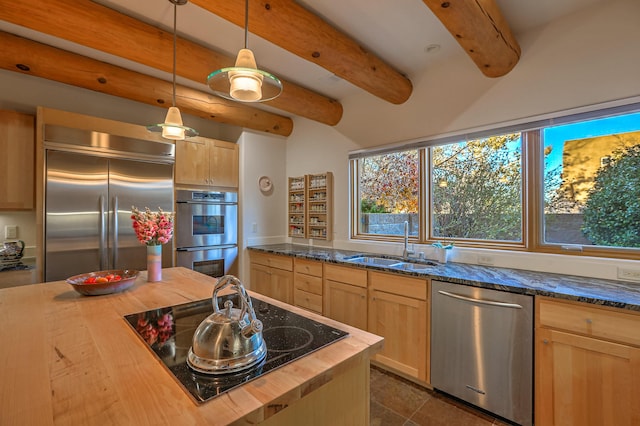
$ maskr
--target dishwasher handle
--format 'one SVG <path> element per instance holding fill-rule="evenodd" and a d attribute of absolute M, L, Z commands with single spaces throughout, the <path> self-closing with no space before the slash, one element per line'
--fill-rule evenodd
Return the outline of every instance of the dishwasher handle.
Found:
<path fill-rule="evenodd" d="M 438 293 L 450 297 L 475 303 L 507 308 L 522 309 L 523 307 L 519 304 L 515 303 L 501 302 L 488 300 L 478 299 L 473 298 L 442 290 L 438 290 Z"/>

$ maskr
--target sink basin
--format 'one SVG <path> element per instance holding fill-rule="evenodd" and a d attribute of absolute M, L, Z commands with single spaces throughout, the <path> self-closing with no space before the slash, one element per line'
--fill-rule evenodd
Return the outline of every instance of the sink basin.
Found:
<path fill-rule="evenodd" d="M 347 261 L 357 263 L 375 266 L 392 267 L 390 266 L 394 265 L 401 263 L 401 261 L 395 259 L 391 259 L 378 257 L 364 256 L 352 258 L 350 259 L 346 259 Z"/>
<path fill-rule="evenodd" d="M 372 256 L 359 256 L 350 259 L 346 259 L 347 261 L 372 266 L 387 267 L 387 268 L 410 271 L 414 271 L 418 272 L 427 270 L 432 267 L 439 265 L 433 262 L 417 263 L 402 261 L 403 260 L 385 258 Z"/>
<path fill-rule="evenodd" d="M 391 268 L 412 271 L 419 271 L 426 270 L 434 266 L 438 265 L 432 262 L 424 263 L 419 263 L 401 262 L 403 263 L 398 263 L 390 266 Z"/>

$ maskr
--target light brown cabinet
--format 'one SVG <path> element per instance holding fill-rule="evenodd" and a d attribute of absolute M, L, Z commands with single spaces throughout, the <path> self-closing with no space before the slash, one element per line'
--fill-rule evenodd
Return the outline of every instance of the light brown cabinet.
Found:
<path fill-rule="evenodd" d="M 427 299 L 429 293 L 427 280 L 384 273 L 369 271 L 369 288 L 368 331 L 381 336 L 385 337 L 385 344 L 382 350 L 374 356 L 374 360 L 379 363 L 423 382 L 429 382 L 428 354 L 429 350 L 428 304 Z"/>
<path fill-rule="evenodd" d="M 293 304 L 293 258 L 286 256 L 274 255 L 263 253 L 251 252 L 250 277 L 250 289 L 256 292 L 272 298 L 289 304 Z"/>
<path fill-rule="evenodd" d="M 367 271 L 363 269 L 340 266 L 326 263 L 324 267 L 323 290 L 323 312 L 325 316 L 346 324 L 356 327 L 363 330 L 367 330 Z"/>
<path fill-rule="evenodd" d="M 640 425 L 640 406 L 637 402 L 640 394 L 640 315 L 626 311 L 546 298 L 536 298 L 535 379 L 535 411 L 536 425 L 548 426 L 569 425 Z"/>
<path fill-rule="evenodd" d="M 176 142 L 175 185 L 200 186 L 208 186 L 230 188 L 237 188 L 239 176 L 239 153 L 238 144 L 200 137 Z"/>
<path fill-rule="evenodd" d="M 323 262 L 297 258 L 294 261 L 294 305 L 322 315 L 323 311 Z"/>
<path fill-rule="evenodd" d="M 0 210 L 30 210 L 34 208 L 34 182 L 35 166 L 34 162 L 35 148 L 35 138 L 34 134 L 35 126 L 35 116 L 12 111 L 0 110 Z"/>

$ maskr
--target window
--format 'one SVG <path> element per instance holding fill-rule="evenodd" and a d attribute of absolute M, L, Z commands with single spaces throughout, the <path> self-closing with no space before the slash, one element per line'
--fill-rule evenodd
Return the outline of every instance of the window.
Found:
<path fill-rule="evenodd" d="M 494 247 L 551 252 L 581 253 L 640 259 L 640 103 L 543 120 L 465 136 L 457 140 L 453 137 L 434 141 L 413 143 L 394 150 L 352 154 L 351 160 L 354 189 L 352 238 L 397 241 L 404 231 L 404 221 L 408 222 L 413 241 L 424 243 L 447 240 L 463 246 Z"/>
<path fill-rule="evenodd" d="M 358 166 L 358 189 L 359 197 L 358 212 L 359 234 L 398 235 L 404 235 L 404 221 L 408 222 L 410 235 L 414 236 L 418 235 L 419 164 L 418 150 L 411 150 L 367 157 L 360 160 Z"/>
<path fill-rule="evenodd" d="M 633 113 L 549 127 L 542 130 L 544 149 L 544 243 L 573 245 L 640 248 L 640 113 Z"/>
<path fill-rule="evenodd" d="M 431 239 L 439 240 L 445 239 L 497 240 L 515 242 L 522 242 L 522 187 L 521 138 L 519 133 L 515 133 L 465 142 L 444 145 L 430 148 L 431 225 L 430 230 Z"/>

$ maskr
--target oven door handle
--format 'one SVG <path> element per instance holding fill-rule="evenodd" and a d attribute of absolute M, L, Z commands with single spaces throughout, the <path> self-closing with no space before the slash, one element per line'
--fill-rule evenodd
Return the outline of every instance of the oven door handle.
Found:
<path fill-rule="evenodd" d="M 229 244 L 227 245 L 206 246 L 198 247 L 193 247 L 177 248 L 176 251 L 189 252 L 201 251 L 210 250 L 223 249 L 234 248 L 238 246 L 234 244 Z"/>

